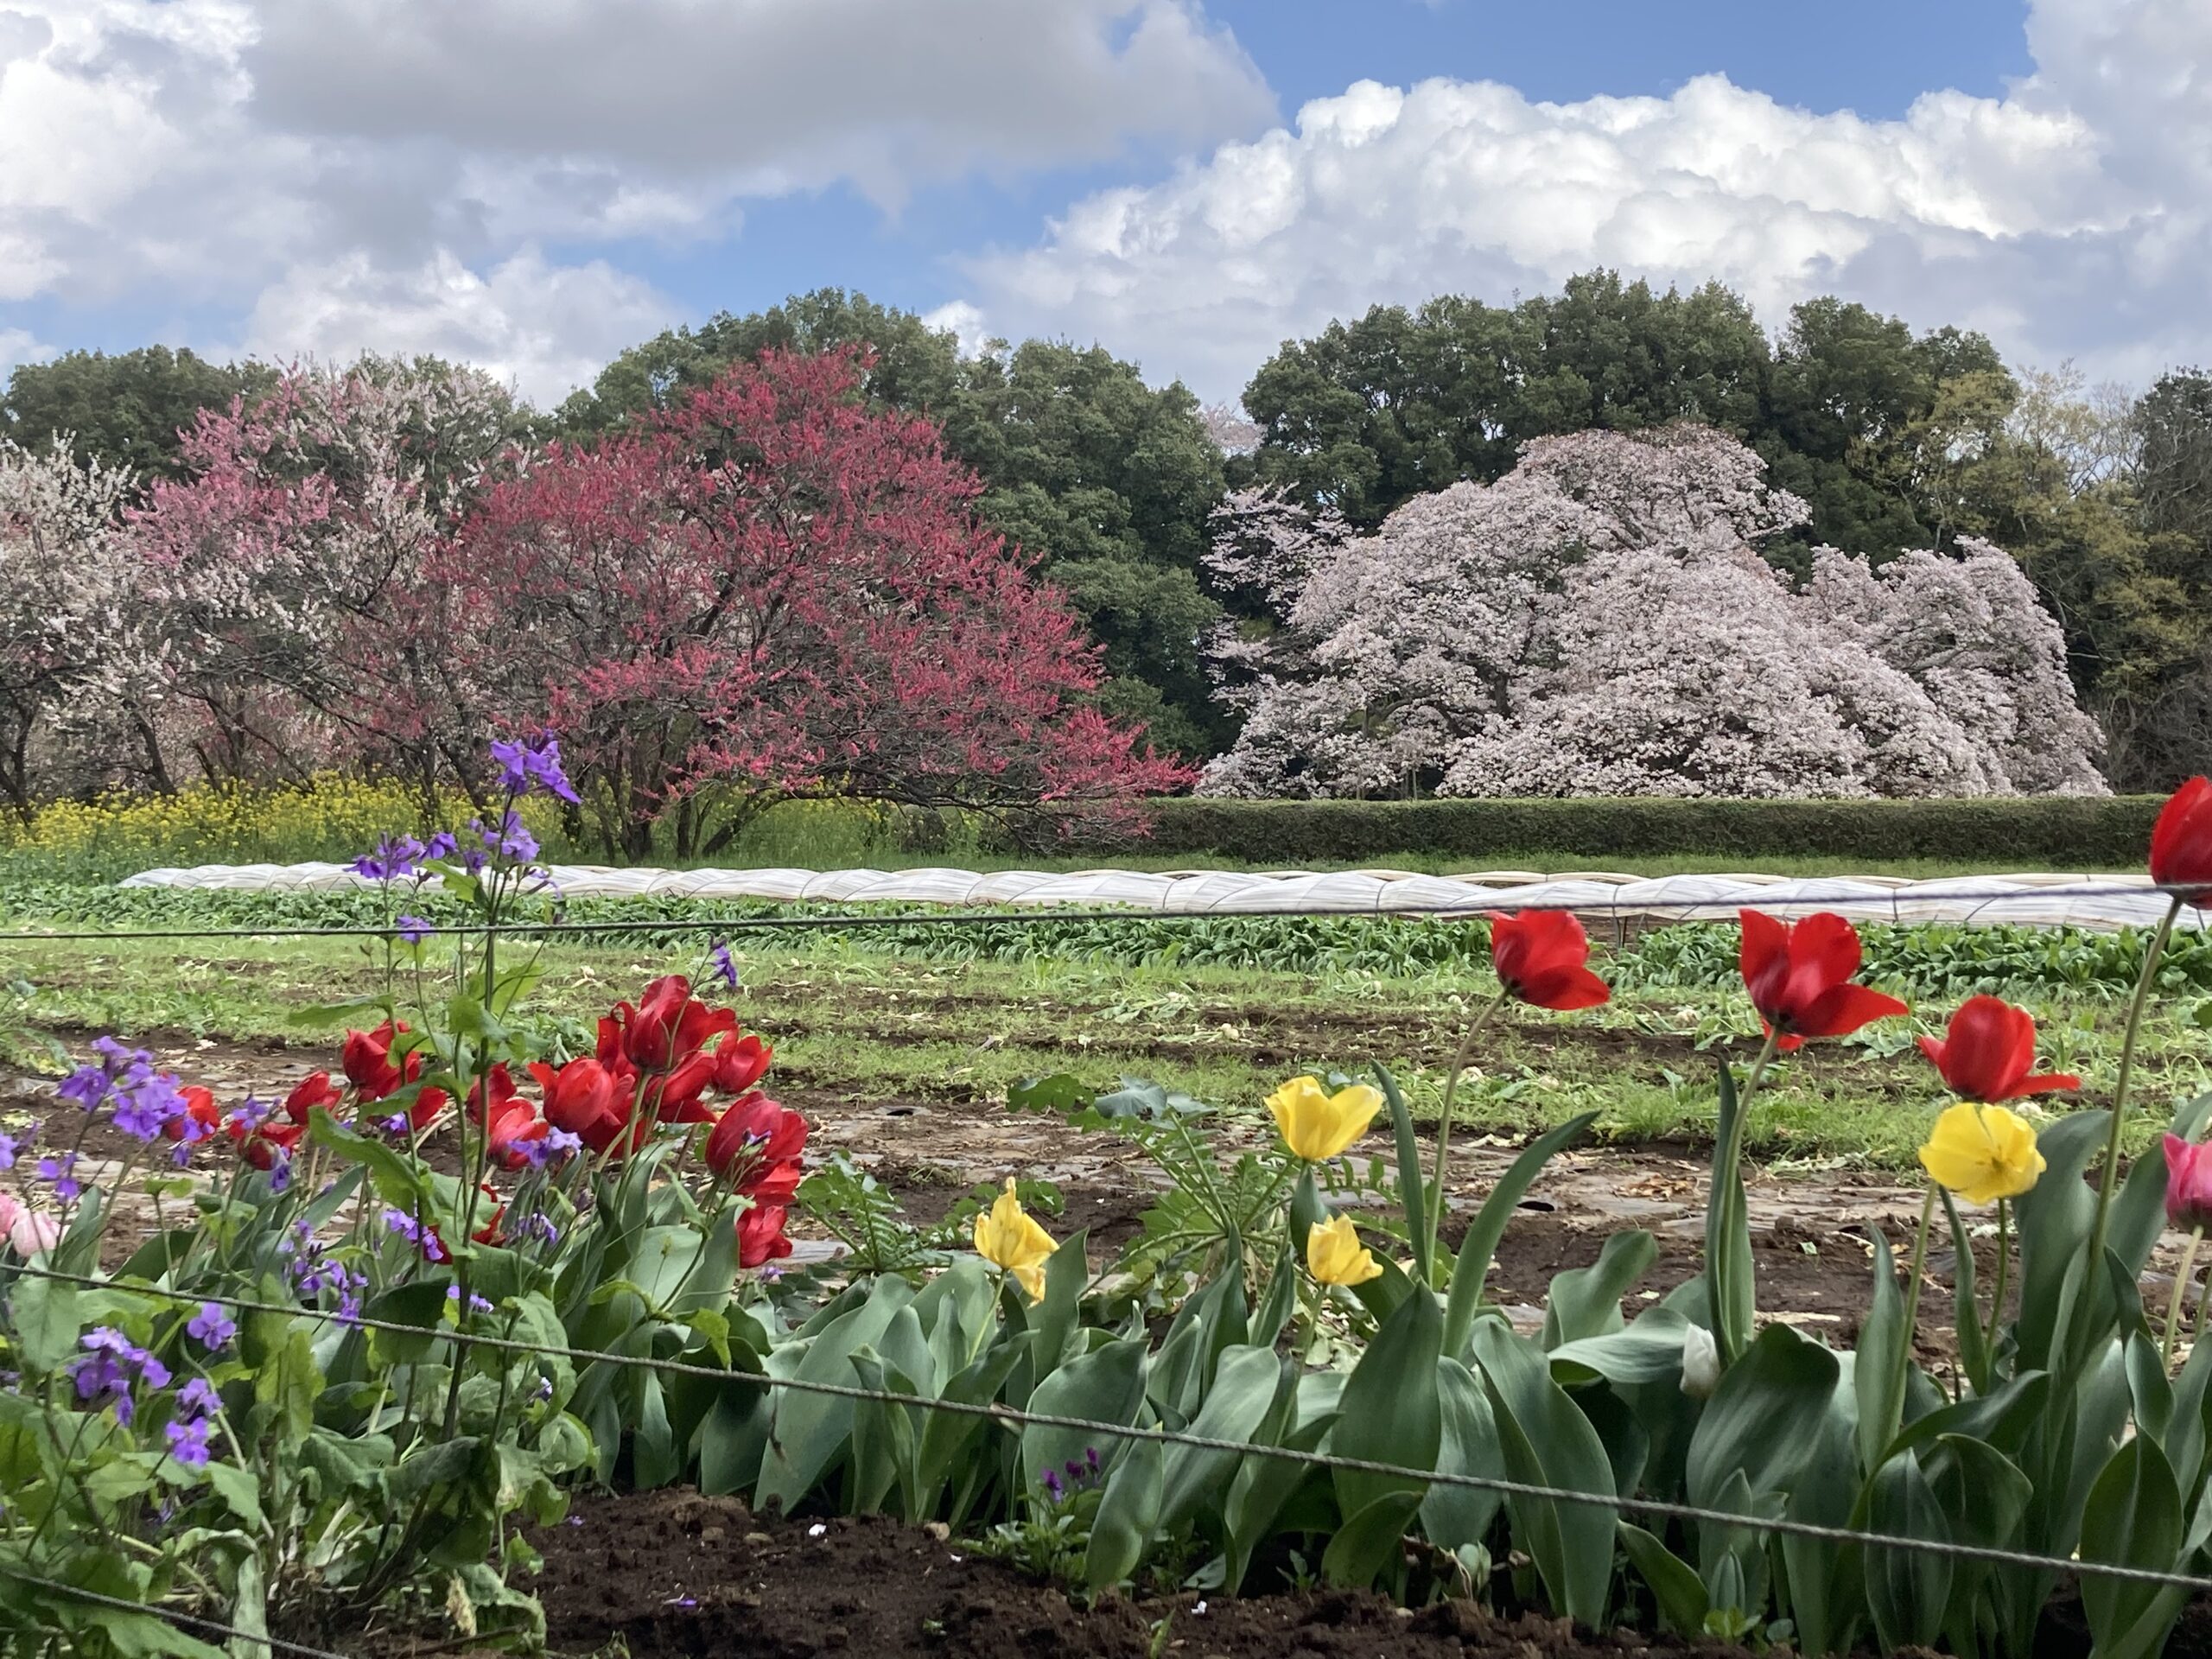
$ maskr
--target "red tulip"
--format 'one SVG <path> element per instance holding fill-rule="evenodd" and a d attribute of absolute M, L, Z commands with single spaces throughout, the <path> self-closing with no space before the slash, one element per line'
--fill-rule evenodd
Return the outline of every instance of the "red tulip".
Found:
<path fill-rule="evenodd" d="M 733 1035 L 721 1042 L 715 1052 L 714 1086 L 720 1091 L 740 1096 L 757 1084 L 770 1068 L 773 1050 L 757 1035 L 748 1034 L 741 1038 Z"/>
<path fill-rule="evenodd" d="M 572 1060 L 557 1071 L 541 1062 L 530 1068 L 543 1095 L 546 1118 L 551 1126 L 576 1135 L 594 1152 L 604 1152 L 622 1132 L 629 1117 L 632 1096 L 617 1075 L 595 1058 L 582 1058 Z"/>
<path fill-rule="evenodd" d="M 736 1185 L 735 1191 L 760 1205 L 787 1205 L 794 1200 L 804 1174 L 803 1161 L 796 1158 L 759 1165 Z"/>
<path fill-rule="evenodd" d="M 669 1070 L 698 1052 L 712 1036 L 735 1029 L 735 1012 L 713 1009 L 691 996 L 689 979 L 678 975 L 664 976 L 650 983 L 635 1009 L 626 1002 L 617 1005 L 613 1015 L 625 1057 L 643 1070 Z M 601 1048 L 603 1058 L 608 1033 L 602 1021 Z"/>
<path fill-rule="evenodd" d="M 179 1090 L 180 1097 L 185 1102 L 186 1109 L 167 1120 L 162 1126 L 162 1135 L 172 1142 L 187 1140 L 188 1125 L 198 1125 L 197 1131 L 189 1137 L 196 1142 L 213 1135 L 220 1125 L 221 1116 L 211 1090 L 199 1085 L 187 1085 Z"/>
<path fill-rule="evenodd" d="M 307 1131 L 303 1124 L 265 1123 L 250 1134 L 233 1120 L 228 1130 L 232 1139 L 242 1142 L 241 1155 L 250 1166 L 264 1172 L 275 1167 L 279 1153 L 289 1156 Z"/>
<path fill-rule="evenodd" d="M 294 1087 L 283 1103 L 283 1109 L 294 1122 L 303 1124 L 308 1122 L 312 1109 L 318 1107 L 331 1110 L 339 1105 L 342 1098 L 341 1093 L 332 1082 L 327 1072 L 320 1071 L 310 1074 Z"/>
<path fill-rule="evenodd" d="M 2185 1141 L 2169 1133 L 2163 1141 L 2168 1170 L 2165 1200 L 2170 1224 L 2179 1229 L 2212 1228 L 2212 1143 Z"/>
<path fill-rule="evenodd" d="M 2202 904 L 2212 891 L 2212 780 L 2200 775 L 2189 779 L 2171 797 L 2155 823 L 2151 842 L 2149 866 L 2153 882 L 2193 904 Z"/>
<path fill-rule="evenodd" d="M 715 1122 L 715 1111 L 705 1103 L 702 1096 L 713 1077 L 715 1063 L 711 1055 L 702 1052 L 690 1055 L 664 1077 L 653 1077 L 646 1086 L 647 1104 L 661 1122 L 682 1123 Z"/>
<path fill-rule="evenodd" d="M 792 1247 L 784 1230 L 787 1211 L 780 1205 L 761 1205 L 750 1208 L 741 1217 L 737 1227 L 740 1267 L 746 1269 L 756 1268 L 771 1261 L 790 1255 Z"/>
<path fill-rule="evenodd" d="M 1979 995 L 1969 999 L 1952 1015 L 1943 1040 L 1921 1035 L 1918 1045 L 1941 1074 L 1947 1086 L 1963 1100 L 1995 1104 L 2028 1095 L 2080 1089 L 2080 1078 L 2066 1074 L 2031 1075 L 2035 1059 L 2035 1027 L 2031 1014 L 1993 995 Z"/>
<path fill-rule="evenodd" d="M 508 1170 L 520 1169 L 531 1160 L 525 1148 L 530 1143 L 543 1140 L 552 1126 L 537 1116 L 535 1108 L 530 1103 L 515 1099 L 505 1106 L 487 1128 L 487 1154 Z"/>
<path fill-rule="evenodd" d="M 446 1090 L 433 1086 L 422 1088 L 405 1110 L 404 1116 L 408 1128 L 418 1132 L 429 1128 L 450 1102 L 450 1096 Z"/>
<path fill-rule="evenodd" d="M 706 1142 L 703 1157 L 715 1176 L 736 1181 L 747 1168 L 797 1160 L 807 1141 L 809 1127 L 803 1116 L 755 1091 L 732 1103 L 723 1113 Z"/>
<path fill-rule="evenodd" d="M 1805 1039 L 1845 1035 L 1873 1020 L 1910 1012 L 1904 1001 L 1849 982 L 1860 968 L 1861 945 L 1853 926 L 1841 916 L 1826 912 L 1814 914 L 1792 927 L 1759 912 L 1741 911 L 1740 971 L 1754 1007 L 1771 1030 L 1782 1033 L 1778 1046 L 1784 1051 L 1795 1050 Z"/>
<path fill-rule="evenodd" d="M 404 1065 L 393 1064 L 390 1052 L 397 1037 L 409 1032 L 407 1025 L 387 1020 L 371 1033 L 347 1032 L 341 1048 L 341 1065 L 348 1079 L 365 1100 L 379 1100 L 393 1093 L 404 1083 L 416 1081 L 421 1073 L 422 1058 L 419 1052 L 409 1052 L 404 1055 Z"/>
<path fill-rule="evenodd" d="M 496 1242 L 505 1207 L 496 1191 L 487 1184 L 480 1184 L 480 1192 L 492 1201 L 493 1208 L 488 1220 L 471 1235 L 474 1243 L 484 1245 L 492 1245 Z"/>
<path fill-rule="evenodd" d="M 1599 1006 L 1609 1000 L 1609 988 L 1586 965 L 1590 944 L 1580 922 L 1566 911 L 1530 911 L 1514 915 L 1490 912 L 1491 949 L 1495 970 L 1508 994 L 1531 1005 L 1562 1011 Z"/>
<path fill-rule="evenodd" d="M 508 1066 L 503 1062 L 493 1065 L 471 1085 L 467 1097 L 473 1118 L 480 1125 L 492 1122 L 518 1094 Z"/>

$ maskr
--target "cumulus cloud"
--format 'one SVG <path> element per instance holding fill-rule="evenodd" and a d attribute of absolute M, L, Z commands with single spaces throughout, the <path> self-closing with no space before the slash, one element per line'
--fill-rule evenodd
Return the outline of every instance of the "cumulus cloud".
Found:
<path fill-rule="evenodd" d="M 1838 291 L 1929 325 L 1952 321 L 1987 329 L 2008 352 L 2037 361 L 2074 356 L 2100 372 L 2139 378 L 2212 349 L 2203 276 L 2212 244 L 2202 207 L 2212 168 L 2212 10 L 2196 0 L 2035 0 L 2029 27 L 2039 70 L 1999 99 L 1935 90 L 1895 121 L 1793 109 L 1717 74 L 1692 80 L 1669 96 L 1537 103 L 1505 86 L 1434 79 L 1403 90 L 1366 81 L 1304 105 L 1293 125 L 1224 145 L 1154 186 L 1098 191 L 1052 220 L 1039 245 L 975 258 L 971 296 L 995 330 L 1092 334 L 1214 396 L 1233 393 L 1280 340 L 1381 302 L 1415 302 L 1443 290 L 1504 299 L 1599 264 L 1683 285 L 1718 277 L 1743 291 L 1771 323 L 1806 295 Z"/>
<path fill-rule="evenodd" d="M 535 248 L 524 250 L 480 276 L 449 253 L 439 253 L 418 267 L 390 270 L 356 252 L 326 263 L 296 266 L 260 295 L 247 324 L 244 351 L 276 361 L 300 354 L 342 362 L 367 351 L 389 355 L 429 354 L 473 363 L 543 406 L 589 379 L 620 349 L 675 321 L 675 307 L 641 280 L 597 260 L 583 265 L 551 266 Z"/>
<path fill-rule="evenodd" d="M 1192 0 L 0 0 L 0 302 L 54 296 L 91 305 L 143 301 L 245 316 L 248 340 L 285 356 L 351 340 L 393 346 L 397 328 L 421 325 L 414 349 L 469 350 L 543 396 L 589 373 L 636 320 L 670 312 L 643 283 L 598 263 L 555 265 L 536 249 L 736 233 L 746 200 L 849 182 L 889 207 L 931 181 L 1109 159 L 1137 143 L 1188 149 L 1274 119 L 1273 98 L 1248 56 Z"/>

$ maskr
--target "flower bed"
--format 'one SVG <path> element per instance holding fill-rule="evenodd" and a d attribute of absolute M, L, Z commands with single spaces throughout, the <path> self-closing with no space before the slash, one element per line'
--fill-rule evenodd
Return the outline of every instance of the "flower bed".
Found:
<path fill-rule="evenodd" d="M 1051 1188 L 1017 1178 L 912 1224 L 868 1174 L 834 1152 L 806 1166 L 807 1121 L 766 1095 L 772 1051 L 737 1027 L 735 962 L 715 948 L 586 1027 L 531 1014 L 539 958 L 498 925 L 543 880 L 515 801 L 567 787 L 549 742 L 496 747 L 510 799 L 462 833 L 386 842 L 359 862 L 389 901 L 380 993 L 317 1016 L 346 1030 L 338 1064 L 270 1102 L 219 1100 L 108 1039 L 67 1080 L 41 1134 L 8 1141 L 0 1337 L 17 1385 L 0 1400 L 0 1643 L 88 1653 L 213 1653 L 194 1618 L 256 1633 L 435 1628 L 441 1641 L 537 1642 L 575 1552 L 563 1520 L 578 1495 L 696 1487 L 805 1518 L 880 1513 L 963 1554 L 989 1556 L 1096 1606 L 1101 1642 L 1177 1594 L 1226 1608 L 1219 1629 L 1281 1635 L 1281 1590 L 1326 1586 L 1350 1628 L 1382 1618 L 1374 1595 L 1420 1612 L 1408 1635 L 1493 1646 L 1535 1617 L 1719 1642 L 2029 1654 L 2079 1576 L 2078 1615 L 2102 1655 L 2157 1653 L 2206 1561 L 2212 1344 L 2190 1342 L 2191 1267 L 2212 1203 L 2202 1141 L 2212 1096 L 2181 1109 L 2163 1156 L 2120 1166 L 2127 1061 L 2111 1105 L 2038 1123 L 2017 1103 L 2075 1084 L 2037 1071 L 2032 1020 L 1993 996 L 1970 997 L 1923 1047 L 1953 1104 L 1929 1113 L 1926 1186 L 1903 1281 L 1880 1232 L 1852 1349 L 1761 1315 L 1742 1147 L 1765 1084 L 1789 1053 L 1905 1011 L 1859 981 L 1859 941 L 1842 918 L 1743 917 L 1738 963 L 1760 1050 L 1741 1075 L 1723 1065 L 1701 1260 L 1662 1296 L 1630 1295 L 1662 1253 L 1653 1233 L 1626 1228 L 1545 1287 L 1539 1325 L 1517 1321 L 1489 1281 L 1522 1199 L 1590 1118 L 1554 1128 L 1503 1164 L 1473 1215 L 1450 1224 L 1452 1091 L 1491 1025 L 1520 1004 L 1568 1013 L 1606 1000 L 1580 925 L 1556 912 L 1494 919 L 1495 991 L 1460 1033 L 1437 1137 L 1425 1144 L 1391 1076 L 1293 1075 L 1253 1120 L 1136 1080 L 1102 1092 L 1061 1076 L 1023 1084 L 1010 1104 L 1062 1132 L 1109 1135 L 1157 1173 L 1159 1196 L 1110 1264 L 1051 1216 Z M 2212 884 L 2212 785 L 2193 785 L 2159 820 L 2151 873 L 2172 899 L 2145 956 L 2128 1030 L 2151 995 L 2173 914 Z M 2146 1306 L 2142 1274 L 2164 1220 L 2189 1239 L 2171 1294 Z M 421 914 L 429 877 L 477 910 L 472 925 Z M 846 1246 L 830 1262 L 794 1254 L 794 1211 Z M 639 1639 L 716 1640 L 714 1628 L 652 1615 Z M 743 1610 L 719 1584 L 676 1590 L 728 1621 Z M 1928 1262 L 1947 1240 L 1955 1265 L 1934 1307 Z M 141 1236 L 118 1224 L 126 1194 L 156 1219 Z M 1020 1598 L 990 1618 L 1058 1618 Z M 1932 1316 L 1949 1341 L 1915 1350 Z"/>

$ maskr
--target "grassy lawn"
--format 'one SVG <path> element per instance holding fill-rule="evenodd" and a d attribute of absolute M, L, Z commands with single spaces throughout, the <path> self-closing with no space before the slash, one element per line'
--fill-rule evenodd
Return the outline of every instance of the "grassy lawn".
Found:
<path fill-rule="evenodd" d="M 810 1096 L 997 1111 L 1011 1083 L 1061 1071 L 1103 1085 L 1122 1075 L 1147 1077 L 1234 1110 L 1256 1114 L 1267 1091 L 1296 1071 L 1388 1065 L 1403 1082 L 1416 1114 L 1433 1119 L 1469 997 L 1486 995 L 1488 976 L 1280 972 L 1068 962 L 929 963 L 830 939 L 741 947 L 741 1017 L 775 1043 L 782 1088 L 802 1104 Z M 1662 987 L 1623 992 L 1609 1007 L 1573 1017 L 1516 1009 L 1478 1040 L 1476 1074 L 1461 1086 L 1458 1117 L 1466 1128 L 1513 1138 L 1595 1107 L 1602 1135 L 1630 1143 L 1710 1140 L 1717 1057 L 1747 1061 L 1756 1027 L 1738 990 Z M 21 1062 L 42 1052 L 34 1033 L 179 1033 L 206 1039 L 281 1039 L 326 1058 L 334 1045 L 294 1018 L 302 1007 L 373 990 L 378 971 L 356 940 L 222 941 L 11 946 L 9 1039 Z M 1752 1145 L 1769 1165 L 1905 1169 L 1942 1097 L 1912 1038 L 1946 1018 L 1956 997 L 1929 1005 L 1928 1020 L 1894 1020 L 1840 1042 L 1818 1044 L 1780 1068 L 1753 1116 Z M 589 1020 L 655 975 L 690 965 L 686 957 L 654 950 L 550 946 L 534 1007 L 550 1033 L 586 1042 Z M 2196 1024 L 2194 998 L 2158 1007 L 2145 1030 L 2134 1143 L 2148 1144 L 2172 1102 L 2212 1088 L 2212 1031 Z M 2087 1105 L 2109 1100 L 2126 1008 L 2115 998 L 2025 997 L 2043 1027 L 2045 1065 L 2083 1075 Z"/>

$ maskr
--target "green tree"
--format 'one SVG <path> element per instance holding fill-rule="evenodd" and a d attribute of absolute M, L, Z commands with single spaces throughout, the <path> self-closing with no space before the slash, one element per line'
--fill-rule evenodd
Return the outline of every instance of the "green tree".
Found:
<path fill-rule="evenodd" d="M 73 453 L 80 464 L 97 459 L 105 465 L 130 467 L 145 480 L 181 476 L 179 431 L 191 426 L 201 409 L 226 407 L 234 397 L 251 396 L 271 382 L 272 372 L 259 363 L 213 365 L 187 349 L 155 346 L 112 355 L 99 352 L 73 351 L 47 362 L 21 364 L 13 370 L 0 409 L 0 432 L 29 450 L 42 453 L 58 434 L 73 434 Z"/>
<path fill-rule="evenodd" d="M 862 389 L 872 403 L 926 416 L 941 427 L 948 451 L 977 472 L 986 488 L 978 506 L 989 522 L 1039 562 L 1046 576 L 1068 592 L 1103 650 L 1109 677 L 1100 696 L 1109 713 L 1145 719 L 1156 745 L 1189 754 L 1213 753 L 1232 734 L 1211 698 L 1198 646 L 1221 613 L 1197 580 L 1209 513 L 1224 490 L 1222 454 L 1206 434 L 1195 398 L 1179 384 L 1147 387 L 1135 366 L 1102 349 L 1038 340 L 963 359 L 954 334 L 856 294 L 823 289 L 742 317 L 721 313 L 696 328 L 673 329 L 626 352 L 557 411 L 554 430 L 580 438 L 610 431 L 632 410 L 661 405 L 679 391 L 709 381 L 730 363 L 774 347 L 810 353 L 856 345 L 874 354 Z"/>

